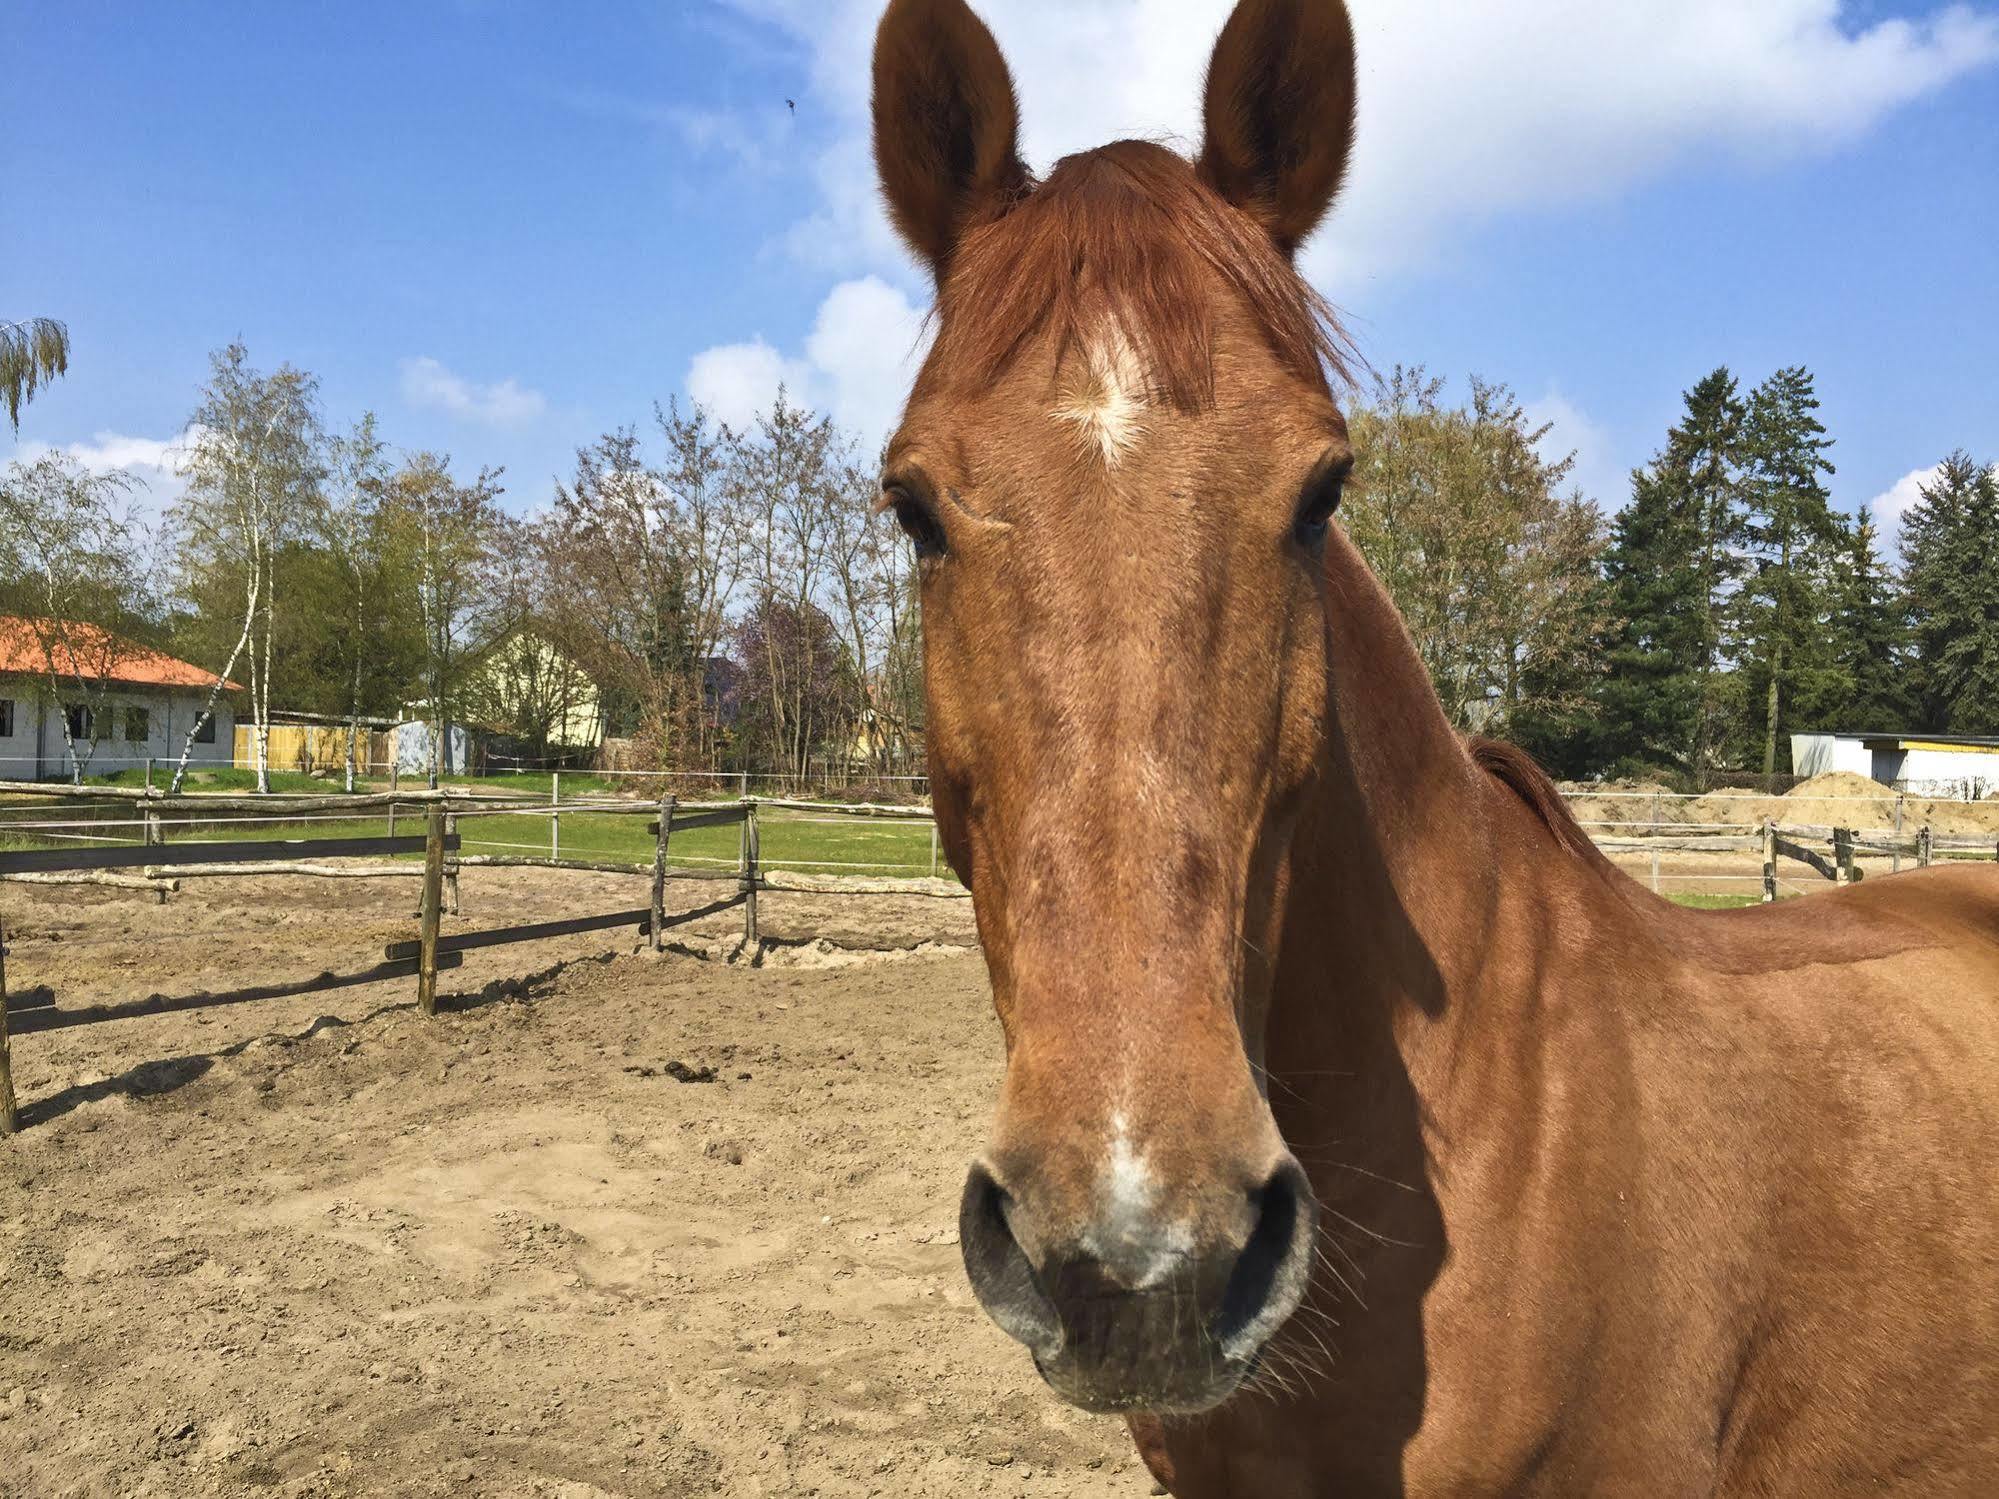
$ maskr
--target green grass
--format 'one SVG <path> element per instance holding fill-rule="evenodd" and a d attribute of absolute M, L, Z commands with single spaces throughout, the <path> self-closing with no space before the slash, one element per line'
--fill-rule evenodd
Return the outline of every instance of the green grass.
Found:
<path fill-rule="evenodd" d="M 1761 894 L 1718 893 L 1682 891 L 1670 893 L 1667 898 L 1674 903 L 1689 908 L 1705 910 L 1717 910 L 1738 909 L 1762 903 Z"/>
<path fill-rule="evenodd" d="M 931 835 L 928 823 L 873 820 L 824 821 L 819 815 L 767 810 L 759 814 L 762 861 L 766 868 L 885 877 L 926 876 L 931 872 Z M 387 836 L 390 827 L 386 815 L 306 821 L 217 822 L 188 827 L 167 814 L 160 862 L 171 863 L 173 843 L 191 840 L 258 842 Z M 641 807 L 628 814 L 577 812 L 561 817 L 560 855 L 572 859 L 650 865 L 655 841 L 647 831 L 654 809 Z M 550 820 L 543 815 L 468 815 L 459 820 L 462 853 L 536 857 L 550 854 Z M 680 830 L 670 840 L 670 858 L 675 867 L 703 870 L 731 869 L 739 864 L 740 830 L 736 824 Z M 125 806 L 102 809 L 40 803 L 32 815 L 52 821 L 131 820 L 137 809 Z M 400 836 L 421 836 L 426 821 L 420 810 L 398 815 L 395 831 Z M 0 833 L 0 848 L 47 847 L 53 841 L 13 832 Z M 138 828 L 117 830 L 116 836 L 138 842 Z M 10 820 L 24 804 L 14 803 L 0 810 Z M 937 873 L 950 877 L 940 858 Z"/>

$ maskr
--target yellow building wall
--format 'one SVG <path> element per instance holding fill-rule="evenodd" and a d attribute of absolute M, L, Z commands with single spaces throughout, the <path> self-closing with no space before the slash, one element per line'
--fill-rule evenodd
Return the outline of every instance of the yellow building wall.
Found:
<path fill-rule="evenodd" d="M 344 768 L 348 733 L 345 726 L 277 724 L 269 729 L 269 763 L 273 770 L 312 772 Z M 387 760 L 386 736 L 363 730 L 356 741 L 356 757 L 364 765 L 381 765 Z M 237 768 L 255 769 L 254 726 L 240 723 L 235 728 L 234 763 Z"/>

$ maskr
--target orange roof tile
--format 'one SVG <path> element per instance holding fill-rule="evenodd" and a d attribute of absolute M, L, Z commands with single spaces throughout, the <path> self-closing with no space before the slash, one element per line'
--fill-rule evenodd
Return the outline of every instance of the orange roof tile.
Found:
<path fill-rule="evenodd" d="M 0 616 L 0 675 L 44 675 L 47 666 L 43 642 L 46 637 L 54 648 L 58 676 L 144 687 L 208 689 L 217 681 L 215 674 L 89 624 L 72 621 L 58 628 L 48 622 L 13 616 Z M 229 690 L 240 690 L 234 681 L 225 683 Z"/>

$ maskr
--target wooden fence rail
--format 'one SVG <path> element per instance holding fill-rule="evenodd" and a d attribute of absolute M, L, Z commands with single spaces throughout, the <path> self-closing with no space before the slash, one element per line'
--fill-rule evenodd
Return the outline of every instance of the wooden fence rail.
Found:
<path fill-rule="evenodd" d="M 20 873 L 138 868 L 162 865 L 170 851 L 174 863 L 182 867 L 399 855 L 427 852 L 427 839 L 414 837 L 374 837 L 337 839 L 188 842 L 177 844 L 45 849 L 0 853 L 0 875 Z M 433 810 L 441 817 L 443 808 L 433 803 Z"/>

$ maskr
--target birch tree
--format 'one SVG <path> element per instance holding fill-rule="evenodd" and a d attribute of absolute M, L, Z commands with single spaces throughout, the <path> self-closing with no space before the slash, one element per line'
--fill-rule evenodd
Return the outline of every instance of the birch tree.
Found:
<path fill-rule="evenodd" d="M 253 369 L 240 340 L 211 356 L 211 375 L 194 414 L 180 470 L 187 487 L 171 515 L 181 587 L 191 596 L 235 598 L 231 646 L 200 714 L 186 736 L 171 785 L 180 789 L 198 736 L 211 717 L 225 683 L 246 663 L 258 790 L 269 791 L 270 682 L 279 597 L 276 561 L 287 537 L 295 533 L 314 507 L 323 471 L 316 379 L 286 364 L 267 376 Z"/>
<path fill-rule="evenodd" d="M 340 611 L 339 645 L 348 686 L 344 786 L 351 793 L 355 788 L 359 731 L 365 681 L 371 655 L 379 643 L 374 621 L 390 602 L 386 597 L 389 556 L 383 507 L 388 475 L 385 445 L 377 435 L 374 413 L 365 413 L 350 432 L 327 443 L 327 477 L 314 510 L 314 528 L 338 579 Z"/>
<path fill-rule="evenodd" d="M 508 602 L 503 592 L 489 587 L 505 530 L 512 524 L 497 503 L 502 492 L 499 470 L 483 468 L 469 485 L 454 480 L 447 456 L 421 451 L 408 457 L 392 478 L 387 493 L 391 530 L 407 559 L 423 643 L 423 678 L 431 741 L 429 784 L 435 790 L 445 766 L 454 714 L 479 642 L 505 634 L 515 621 L 499 617 Z"/>
<path fill-rule="evenodd" d="M 144 605 L 145 584 L 132 529 L 121 508 L 128 482 L 123 474 L 94 475 L 63 454 L 49 453 L 28 464 L 14 462 L 0 481 L 0 611 L 13 611 L 40 666 L 42 698 L 59 721 L 73 781 L 81 783 L 111 722 L 108 697 L 124 663 L 136 649 L 126 632 Z"/>

